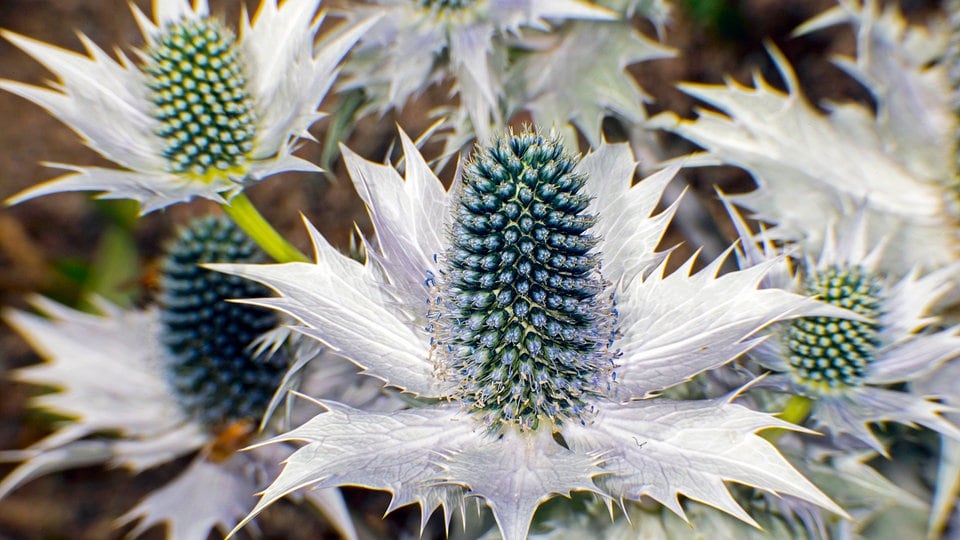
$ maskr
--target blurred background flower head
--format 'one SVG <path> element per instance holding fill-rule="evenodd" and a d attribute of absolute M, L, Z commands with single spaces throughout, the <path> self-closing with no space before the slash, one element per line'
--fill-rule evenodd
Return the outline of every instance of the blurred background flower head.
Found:
<path fill-rule="evenodd" d="M 0 483 L 0 498 L 35 477 L 57 471 L 96 464 L 123 467 L 136 473 L 196 452 L 196 456 L 177 478 L 148 496 L 118 521 L 140 521 L 130 533 L 135 536 L 158 524 L 168 524 L 168 538 L 204 538 L 214 527 L 225 533 L 243 517 L 266 480 L 274 476 L 285 453 L 281 446 L 237 454 L 237 450 L 260 437 L 261 420 L 269 427 L 268 408 L 291 364 L 299 364 L 322 353 L 318 347 L 289 342 L 276 313 L 227 300 L 261 295 L 265 292 L 259 285 L 199 267 L 202 263 L 263 261 L 267 257 L 233 223 L 221 216 L 195 220 L 172 241 L 162 265 L 157 306 L 125 311 L 105 301 L 98 302 L 99 314 L 83 313 L 38 296 L 33 304 L 44 317 L 10 309 L 4 318 L 28 340 L 47 363 L 21 369 L 13 374 L 19 381 L 55 389 L 34 399 L 36 406 L 64 418 L 53 434 L 24 450 L 2 452 L 3 459 L 24 462 Z M 325 513 L 339 532 L 348 538 L 356 535 L 339 492 L 321 489 L 302 496 Z M 341 373 L 337 395 L 349 399 L 352 373 Z"/>

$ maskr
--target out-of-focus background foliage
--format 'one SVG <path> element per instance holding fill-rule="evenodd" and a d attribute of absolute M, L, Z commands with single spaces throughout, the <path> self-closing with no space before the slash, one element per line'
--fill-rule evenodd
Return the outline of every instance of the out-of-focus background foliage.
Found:
<path fill-rule="evenodd" d="M 149 301 L 152 267 L 173 225 L 215 209 L 203 202 L 175 206 L 137 220 L 135 207 L 127 203 L 95 201 L 87 194 L 59 194 L 0 209 L 0 305 L 24 308 L 24 296 L 38 292 L 76 306 L 89 294 L 102 294 L 127 305 Z M 680 81 L 720 83 L 726 74 L 746 84 L 758 69 L 767 80 L 780 81 L 764 49 L 764 39 L 777 44 L 795 66 L 805 92 L 815 104 L 825 99 L 870 101 L 864 89 L 828 62 L 832 54 L 853 52 L 854 39 L 846 27 L 792 39 L 789 34 L 799 24 L 833 5 L 833 0 L 676 0 L 662 41 L 678 51 L 674 59 L 651 61 L 631 67 L 631 72 L 654 99 L 650 113 L 669 109 L 689 118 L 693 113 L 693 100 L 673 88 Z M 0 501 L 0 539 L 96 539 L 122 536 L 112 522 L 184 464 L 177 461 L 135 478 L 123 470 L 85 468 L 37 479 Z M 354 221 L 366 232 L 370 224 L 338 160 L 328 175 L 289 174 L 272 177 L 246 191 L 268 219 L 301 249 L 308 247 L 299 214 L 304 214 L 335 244 L 347 249 Z M 36 106 L 7 93 L 0 93 L 0 200 L 58 174 L 42 162 L 105 164 L 95 153 L 85 148 L 74 134 Z M 125 0 L 0 0 L 0 27 L 73 50 L 81 50 L 76 32 L 83 33 L 106 49 L 141 44 L 141 37 Z M 447 98 L 447 89 L 439 85 L 400 113 L 362 120 L 345 143 L 362 156 L 379 160 L 389 149 L 398 125 L 416 135 L 432 124 L 427 111 Z M 22 449 L 46 434 L 55 418 L 26 408 L 28 398 L 39 389 L 0 379 L 0 450 Z M 386 495 L 348 489 L 347 500 L 366 519 L 360 528 L 374 537 L 397 537 L 401 532 L 416 535 L 416 510 L 397 512 L 385 521 L 378 519 L 389 499 Z M 277 504 L 259 520 L 266 538 L 320 538 L 332 535 L 321 521 L 289 504 Z M 714 183 L 729 191 L 750 190 L 751 182 L 743 172 L 730 168 L 714 168 L 684 173 L 699 198 L 710 199 Z M 0 77 L 41 85 L 51 74 L 7 42 L 0 40 Z M 0 375 L 38 360 L 26 343 L 0 323 Z M 905 0 L 898 3 L 909 18 L 920 21 L 935 14 L 940 4 L 932 0 Z M 236 22 L 243 4 L 254 11 L 258 0 L 210 0 L 214 11 Z M 660 136 L 668 155 L 678 155 L 692 148 L 674 137 Z M 299 151 L 303 157 L 320 162 L 321 145 L 307 144 Z M 656 31 L 647 21 L 634 21 L 649 36 Z M 321 120 L 314 129 L 321 141 L 327 124 Z M 333 94 L 322 109 L 330 111 L 338 105 Z M 149 1 L 138 0 L 133 2 L 149 13 Z M 0 463 L 0 478 L 13 468 Z M 331 9 L 339 2 L 324 2 Z"/>

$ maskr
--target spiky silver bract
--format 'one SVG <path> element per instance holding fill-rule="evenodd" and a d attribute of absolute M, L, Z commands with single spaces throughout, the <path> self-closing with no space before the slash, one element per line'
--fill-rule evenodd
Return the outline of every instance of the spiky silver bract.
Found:
<path fill-rule="evenodd" d="M 10 80 L 0 81 L 1 88 L 38 104 L 81 136 L 83 142 L 118 167 L 109 168 L 54 164 L 70 173 L 29 189 L 8 200 L 12 203 L 62 191 L 98 191 L 106 198 L 134 199 L 145 213 L 200 196 L 223 203 L 251 183 L 284 171 L 318 171 L 316 166 L 291 154 L 297 139 L 311 136 L 306 131 L 321 115 L 316 110 L 335 78 L 339 62 L 370 24 L 368 20 L 324 36 L 319 47 L 313 45 L 323 19 L 316 14 L 321 0 L 263 0 L 252 20 L 244 16 L 236 35 L 210 14 L 206 0 L 155 0 L 153 21 L 133 5 L 133 13 L 147 42 L 136 61 L 119 52 L 117 61 L 81 34 L 87 54 L 78 54 L 6 31 L 1 35 L 49 69 L 59 79 L 47 89 Z"/>
<path fill-rule="evenodd" d="M 826 115 L 805 99 L 796 75 L 785 56 L 771 44 L 767 49 L 787 87 L 784 93 L 756 74 L 752 87 L 731 80 L 723 85 L 684 83 L 679 89 L 713 107 L 698 111 L 698 118 L 688 121 L 668 112 L 651 119 L 654 125 L 678 133 L 706 150 L 683 161 L 688 166 L 736 165 L 750 171 L 759 189 L 730 198 L 764 221 L 777 224 L 782 235 L 803 245 L 806 253 L 818 253 L 824 242 L 824 224 L 834 222 L 842 229 L 862 205 L 869 218 L 868 243 L 888 242 L 888 249 L 899 255 L 881 260 L 881 270 L 895 276 L 905 276 L 917 265 L 929 271 L 952 264 L 958 257 L 958 196 L 954 184 L 954 146 L 957 118 L 952 109 L 947 62 L 943 61 L 947 38 L 945 28 L 908 25 L 894 6 L 882 10 L 875 0 L 862 2 L 844 1 L 798 29 L 799 34 L 838 24 L 850 24 L 857 34 L 857 58 L 836 58 L 835 63 L 871 91 L 878 110 L 856 103 L 828 103 Z"/>
<path fill-rule="evenodd" d="M 541 510 L 529 537 L 534 540 L 562 540 L 574 538 L 598 538 L 622 540 L 686 540 L 690 538 L 729 538 L 761 540 L 774 538 L 780 540 L 826 540 L 855 534 L 870 538 L 875 537 L 877 521 L 896 511 L 913 519 L 893 528 L 893 532 L 909 536 L 917 530 L 910 527 L 929 512 L 929 505 L 921 498 L 884 477 L 865 463 L 877 457 L 873 452 L 843 453 L 808 444 L 797 444 L 802 437 L 789 436 L 789 443 L 780 442 L 781 450 L 798 468 L 854 517 L 854 521 L 842 519 L 801 499 L 758 492 L 752 488 L 737 485 L 732 491 L 735 498 L 763 528 L 756 528 L 716 509 L 693 500 L 684 500 L 685 519 L 666 509 L 642 503 L 624 505 L 623 512 L 611 520 L 609 509 L 598 497 L 579 497 L 570 502 L 556 501 Z M 482 540 L 492 540 L 495 535 L 487 534 Z"/>
<path fill-rule="evenodd" d="M 931 503 L 928 522 L 928 536 L 933 537 L 942 533 L 951 521 L 955 519 L 957 498 L 960 488 L 960 440 L 944 435 L 940 435 L 939 460 L 935 486 Z M 951 361 L 914 382 L 911 386 L 913 391 L 921 394 L 942 396 L 945 403 L 956 410 L 960 409 L 960 362 Z M 944 415 L 949 420 L 960 426 L 960 413 L 951 412 Z"/>
<path fill-rule="evenodd" d="M 528 112 L 536 124 L 548 126 L 572 126 L 566 131 L 571 137 L 578 132 L 586 138 L 590 148 L 597 148 L 603 139 L 602 122 L 609 117 L 619 119 L 628 129 L 638 129 L 648 120 L 645 105 L 651 99 L 633 77 L 628 75 L 627 67 L 643 62 L 674 57 L 674 50 L 644 35 L 626 21 L 617 19 L 610 21 L 570 21 L 561 30 L 542 37 L 540 45 L 518 55 L 508 71 L 508 78 L 518 90 L 505 96 L 507 108 L 511 113 Z M 656 13 L 644 9 L 640 14 L 659 24 Z"/>
<path fill-rule="evenodd" d="M 695 273 L 689 263 L 669 275 L 664 268 L 665 254 L 654 251 L 676 207 L 654 215 L 661 193 L 675 171 L 662 172 L 633 185 L 636 163 L 626 145 L 604 145 L 575 164 L 568 179 L 583 183 L 582 192 L 568 201 L 596 219 L 588 239 L 578 236 L 588 230 L 574 226 L 574 244 L 595 244 L 586 251 L 603 272 L 603 295 L 612 298 L 614 309 L 594 309 L 604 302 L 586 303 L 599 328 L 617 328 L 610 350 L 620 351 L 609 389 L 603 383 L 580 395 L 586 413 L 521 427 L 498 408 L 512 402 L 510 396 L 480 412 L 460 383 L 465 376 L 478 395 L 492 379 L 447 368 L 449 358 L 465 358 L 470 349 L 435 352 L 437 316 L 429 304 L 446 297 L 443 288 L 462 279 L 473 284 L 473 274 L 443 266 L 456 242 L 471 243 L 458 227 L 482 222 L 478 207 L 463 218 L 461 203 L 485 199 L 469 189 L 500 169 L 480 165 L 494 153 L 522 164 L 502 180 L 520 196 L 522 179 L 534 177 L 516 154 L 523 141 L 544 141 L 526 147 L 553 157 L 551 138 L 529 133 L 506 135 L 508 150 L 480 150 L 469 173 L 447 192 L 408 137 L 401 132 L 406 181 L 391 166 L 369 162 L 343 148 L 351 178 L 370 212 L 377 237 L 366 246 L 367 260 L 361 264 L 340 254 L 310 226 L 317 262 L 276 265 L 216 265 L 215 269 L 261 281 L 279 295 L 252 302 L 282 311 L 301 321 L 296 330 L 325 344 L 386 384 L 437 402 L 393 413 L 363 411 L 330 401 L 322 401 L 327 411 L 273 440 L 306 443 L 287 462 L 283 472 L 263 494 L 251 517 L 284 495 L 301 488 L 360 485 L 391 492 L 390 509 L 415 502 L 423 507 L 423 524 L 438 506 L 447 517 L 469 497 L 481 497 L 491 508 L 502 535 L 510 540 L 526 537 L 534 511 L 545 500 L 574 491 L 590 491 L 612 501 L 650 496 L 681 516 L 680 495 L 706 502 L 752 525 L 753 520 L 731 497 L 724 482 L 733 481 L 805 499 L 842 515 L 842 511 L 797 472 L 756 431 L 792 425 L 731 402 L 734 397 L 686 402 L 654 397 L 658 392 L 726 363 L 755 346 L 758 330 L 784 317 L 816 314 L 816 304 L 796 294 L 757 288 L 774 263 L 718 276 L 720 260 Z M 596 384 L 590 370 L 558 370 L 546 378 L 550 384 Z M 509 387 L 535 396 L 535 380 L 519 374 Z M 552 157 L 540 163 L 544 178 L 560 178 L 545 165 L 565 162 Z M 591 365 L 592 345 L 574 365 Z M 508 245 L 489 248 L 501 262 Z M 439 319 L 459 316 L 457 309 L 439 312 Z M 531 368 L 548 363 L 549 356 L 532 360 Z"/>
<path fill-rule="evenodd" d="M 474 136 L 487 142 L 494 130 L 504 125 L 513 110 L 503 111 L 510 89 L 520 81 L 508 72 L 510 55 L 522 49 L 537 48 L 537 37 L 566 21 L 583 20 L 594 22 L 617 19 L 616 13 L 584 0 L 487 0 L 465 1 L 401 0 L 374 0 L 344 5 L 343 14 L 351 20 L 363 20 L 374 14 L 384 14 L 378 23 L 365 33 L 344 66 L 343 88 L 363 90 L 367 100 L 364 112 L 384 113 L 392 109 L 400 109 L 431 86 L 448 79 L 452 81 L 452 93 L 459 95 L 459 104 L 444 114 L 455 119 L 448 123 L 456 133 L 451 138 L 453 151 Z M 624 75 L 622 70 L 614 67 L 615 73 L 605 75 L 611 82 Z M 557 111 L 557 117 L 570 113 Z"/>

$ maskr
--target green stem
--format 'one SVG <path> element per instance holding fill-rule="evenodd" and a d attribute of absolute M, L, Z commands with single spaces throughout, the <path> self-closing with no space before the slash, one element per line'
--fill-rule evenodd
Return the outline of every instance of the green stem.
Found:
<path fill-rule="evenodd" d="M 785 407 L 777 416 L 780 419 L 794 424 L 801 425 L 809 415 L 812 408 L 813 402 L 810 398 L 799 395 L 794 395 L 790 399 Z M 773 429 L 762 432 L 762 436 L 772 443 L 777 441 L 788 430 L 782 429 Z"/>
<path fill-rule="evenodd" d="M 280 263 L 291 262 L 309 262 L 308 258 L 295 247 L 288 242 L 265 220 L 245 194 L 241 193 L 232 198 L 230 202 L 221 205 L 225 213 L 259 245 L 263 250 L 275 260 Z"/>
<path fill-rule="evenodd" d="M 353 129 L 358 111 L 367 102 L 366 93 L 361 89 L 356 89 L 340 94 L 340 101 L 337 105 L 332 120 L 328 125 L 326 138 L 323 145 L 320 162 L 321 166 L 328 175 L 332 169 L 332 163 L 338 151 L 339 142 L 345 140 L 349 132 Z"/>

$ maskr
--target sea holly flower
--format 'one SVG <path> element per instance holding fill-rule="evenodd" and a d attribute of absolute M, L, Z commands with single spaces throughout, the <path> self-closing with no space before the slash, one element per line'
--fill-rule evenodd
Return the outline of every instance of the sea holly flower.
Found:
<path fill-rule="evenodd" d="M 8 80 L 0 81 L 0 87 L 38 104 L 79 134 L 89 147 L 116 164 L 117 168 L 54 164 L 70 173 L 27 190 L 9 200 L 14 203 L 47 194 L 65 191 L 100 191 L 104 197 L 133 199 L 141 203 L 144 213 L 199 196 L 223 203 L 242 191 L 245 185 L 282 171 L 316 171 L 316 166 L 291 154 L 294 144 L 319 117 L 318 106 L 334 80 L 338 63 L 369 24 L 361 23 L 326 40 L 318 49 L 313 42 L 323 18 L 316 15 L 320 0 L 264 0 L 251 21 L 243 17 L 237 34 L 209 13 L 207 0 L 155 0 L 153 21 L 132 5 L 146 43 L 133 61 L 121 52 L 117 61 L 83 35 L 79 36 L 88 54 L 73 53 L 5 30 L 1 35 L 49 69 L 59 79 L 50 89 Z"/>
<path fill-rule="evenodd" d="M 344 89 L 359 89 L 365 93 L 368 104 L 365 108 L 382 113 L 403 107 L 409 99 L 449 76 L 455 82 L 452 91 L 460 96 L 460 109 L 482 141 L 489 138 L 492 126 L 502 126 L 507 119 L 502 117 L 502 100 L 509 85 L 505 79 L 509 49 L 515 40 L 523 41 L 524 32 L 532 30 L 547 31 L 555 23 L 567 20 L 610 20 L 616 17 L 615 13 L 581 0 L 553 0 L 548 2 L 531 0 L 376 0 L 344 8 L 344 15 L 353 20 L 363 20 L 382 13 L 378 22 L 365 33 L 344 66 Z"/>
<path fill-rule="evenodd" d="M 764 379 L 766 384 L 781 385 L 792 393 L 813 399 L 811 417 L 815 424 L 836 435 L 850 435 L 886 456 L 886 447 L 868 426 L 890 421 L 911 425 L 918 424 L 954 438 L 960 438 L 960 429 L 940 415 L 951 408 L 926 396 L 893 388 L 926 377 L 935 369 L 960 354 L 960 327 L 937 329 L 930 310 L 937 301 L 952 289 L 951 277 L 957 270 L 952 265 L 924 275 L 915 269 L 900 279 L 890 278 L 879 269 L 885 245 L 880 244 L 868 249 L 866 214 L 862 209 L 848 227 L 838 232 L 833 224 L 826 228 L 822 250 L 817 257 L 808 257 L 795 277 L 783 268 L 768 275 L 767 286 L 801 292 L 856 314 L 848 318 L 829 316 L 802 317 L 775 327 L 772 337 L 749 352 L 762 366 L 777 373 Z M 741 238 L 741 263 L 756 264 L 779 252 L 765 231 L 755 238 L 735 209 L 727 205 Z"/>
<path fill-rule="evenodd" d="M 712 505 L 752 525 L 756 522 L 730 496 L 725 481 L 806 499 L 841 515 L 842 511 L 787 463 L 757 431 L 771 427 L 800 428 L 733 402 L 734 394 L 711 400 L 677 401 L 655 396 L 662 390 L 726 363 L 758 343 L 754 337 L 761 328 L 790 315 L 819 313 L 819 303 L 781 290 L 761 290 L 756 287 L 773 263 L 718 276 L 720 260 L 695 273 L 692 260 L 668 275 L 664 255 L 654 251 L 677 206 L 652 214 L 674 170 L 661 172 L 633 185 L 636 164 L 627 145 L 606 145 L 581 160 L 568 156 L 559 140 L 527 131 L 505 135 L 478 150 L 447 191 L 403 133 L 405 180 L 391 166 L 369 162 L 344 149 L 348 171 L 377 228 L 375 240 L 367 243 L 365 264 L 341 255 L 311 226 L 316 264 L 214 265 L 216 269 L 262 282 L 280 295 L 251 302 L 279 310 L 301 321 L 296 329 L 356 363 L 366 374 L 415 397 L 423 404 L 395 412 L 371 412 L 326 399 L 318 401 L 327 411 L 271 441 L 307 443 L 293 454 L 250 515 L 299 488 L 359 485 L 391 492 L 390 509 L 415 502 L 423 507 L 423 524 L 437 507 L 443 507 L 447 522 L 466 497 L 483 499 L 492 510 L 501 533 L 509 540 L 525 538 L 536 507 L 550 498 L 576 491 L 592 492 L 608 500 L 636 500 L 647 495 L 681 516 L 680 495 Z"/>
<path fill-rule="evenodd" d="M 917 264 L 926 269 L 940 268 L 957 260 L 957 192 L 955 188 L 954 139 L 957 124 L 947 72 L 951 62 L 942 61 L 947 41 L 943 27 L 924 28 L 907 25 L 900 14 L 892 9 L 881 11 L 873 1 L 845 2 L 800 28 L 803 33 L 840 22 L 851 22 L 857 34 L 857 59 L 840 58 L 837 63 L 872 92 L 877 109 L 854 103 L 825 103 L 826 115 L 808 103 L 786 58 L 773 46 L 767 48 L 786 85 L 786 93 L 777 89 L 757 75 L 751 88 L 729 80 L 725 85 L 681 84 L 680 89 L 717 109 L 699 110 L 696 120 L 681 119 L 671 112 L 656 116 L 651 123 L 686 137 L 707 150 L 684 161 L 687 166 L 736 165 L 750 172 L 759 186 L 755 191 L 731 198 L 758 218 L 775 224 L 785 237 L 802 243 L 809 254 L 820 250 L 824 240 L 824 223 L 835 222 L 843 229 L 858 206 L 864 205 L 870 223 L 868 241 L 874 244 L 885 238 L 894 257 L 883 258 L 880 269 L 904 276 Z"/>
<path fill-rule="evenodd" d="M 302 346 L 257 341 L 281 322 L 274 312 L 224 301 L 233 298 L 264 294 L 259 285 L 197 267 L 198 263 L 214 261 L 265 261 L 265 255 L 235 226 L 221 217 L 198 220 L 182 232 L 162 264 L 159 306 L 126 312 L 102 300 L 99 314 L 82 313 L 41 297 L 32 302 L 46 317 L 10 310 L 4 317 L 47 361 L 15 372 L 20 381 L 59 389 L 35 398 L 35 405 L 67 418 L 54 433 L 25 450 L 1 452 L 3 460 L 24 461 L 0 483 L 0 498 L 37 475 L 93 464 L 125 467 L 135 473 L 195 452 L 196 456 L 178 477 L 142 500 L 120 522 L 140 521 L 131 533 L 135 536 L 158 524 L 169 523 L 168 538 L 206 538 L 213 527 L 226 531 L 234 526 L 254 502 L 254 493 L 263 487 L 288 452 L 281 445 L 238 454 L 234 451 L 259 436 L 256 429 L 289 365 L 302 364 L 320 350 L 308 342 Z M 336 528 L 348 538 L 355 534 L 343 501 L 337 491 L 321 490 L 305 494 L 306 500 L 324 512 Z M 316 362 L 310 368 L 340 382 L 340 396 L 352 386 L 340 367 L 326 368 L 327 362 Z M 303 389 L 319 390 L 304 383 Z"/>

